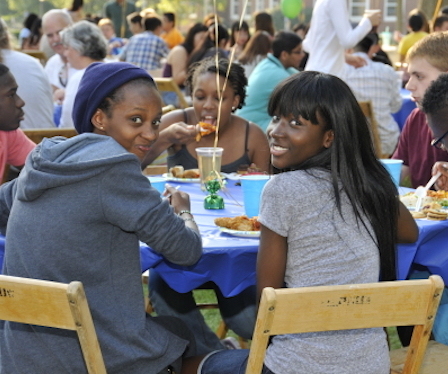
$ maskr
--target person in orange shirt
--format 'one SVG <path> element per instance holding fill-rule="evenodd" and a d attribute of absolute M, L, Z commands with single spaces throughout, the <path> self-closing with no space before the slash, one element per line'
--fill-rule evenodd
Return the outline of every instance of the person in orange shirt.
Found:
<path fill-rule="evenodd" d="M 184 41 L 184 37 L 181 33 L 175 26 L 175 14 L 168 12 L 163 14 L 162 27 L 164 32 L 161 36 L 164 40 L 169 48 L 171 49 L 176 46 L 180 44 Z"/>

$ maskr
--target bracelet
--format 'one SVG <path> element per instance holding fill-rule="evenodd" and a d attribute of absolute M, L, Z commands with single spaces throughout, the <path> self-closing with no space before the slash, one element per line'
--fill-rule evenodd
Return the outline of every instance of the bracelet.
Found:
<path fill-rule="evenodd" d="M 195 220 L 192 218 L 187 218 L 182 220 L 185 222 L 188 221 L 191 221 L 195 223 Z"/>
<path fill-rule="evenodd" d="M 178 216 L 181 216 L 183 214 L 188 214 L 192 216 L 193 218 L 193 214 L 188 210 L 181 210 L 178 214 Z"/>

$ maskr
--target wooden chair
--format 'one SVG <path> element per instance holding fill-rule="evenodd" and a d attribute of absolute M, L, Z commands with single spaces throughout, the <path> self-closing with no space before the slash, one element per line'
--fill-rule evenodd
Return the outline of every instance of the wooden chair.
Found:
<path fill-rule="evenodd" d="M 174 81 L 172 78 L 157 78 L 157 77 L 153 79 L 156 83 L 159 91 L 164 92 L 173 92 L 177 95 L 179 102 L 179 104 L 181 108 L 185 108 L 189 107 L 189 106 L 185 98 L 185 97 L 179 87 Z"/>
<path fill-rule="evenodd" d="M 47 57 L 45 53 L 41 51 L 37 50 L 33 50 L 32 49 L 28 50 L 22 50 L 20 51 L 32 57 L 36 58 L 40 61 L 43 66 L 45 65 L 47 61 Z"/>
<path fill-rule="evenodd" d="M 27 136 L 30 139 L 38 145 L 44 138 L 50 138 L 55 136 L 72 137 L 79 134 L 77 132 L 74 128 L 45 128 L 40 129 L 24 129 L 23 131 Z"/>
<path fill-rule="evenodd" d="M 89 374 L 106 374 L 105 366 L 82 283 L 75 281 L 69 284 L 40 280 L 0 275 L 0 319 L 21 323 L 76 331 L 78 336 L 86 366 Z"/>
<path fill-rule="evenodd" d="M 246 374 L 260 374 L 264 359 L 269 337 L 274 335 L 353 329 L 394 326 L 415 325 L 410 346 L 408 350 L 402 374 L 418 374 L 425 353 L 444 285 L 442 278 L 433 274 L 429 279 L 330 286 L 309 287 L 285 289 L 275 289 L 268 287 L 263 290 L 247 366 Z"/>
<path fill-rule="evenodd" d="M 389 158 L 390 155 L 383 155 L 382 151 L 380 138 L 379 134 L 378 125 L 374 115 L 372 104 L 370 101 L 360 101 L 359 104 L 364 114 L 368 120 L 372 137 L 374 147 L 377 158 Z"/>

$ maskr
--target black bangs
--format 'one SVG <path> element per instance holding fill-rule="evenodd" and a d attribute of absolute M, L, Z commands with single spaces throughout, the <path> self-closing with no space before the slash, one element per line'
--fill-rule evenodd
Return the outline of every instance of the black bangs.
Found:
<path fill-rule="evenodd" d="M 325 123 L 329 122 L 329 113 L 320 103 L 325 101 L 324 86 L 322 80 L 325 80 L 325 76 L 320 73 L 308 71 L 296 74 L 284 80 L 276 86 L 270 98 L 268 106 L 268 112 L 270 116 L 280 116 L 297 118 L 301 116 L 305 119 L 310 121 L 314 124 L 319 124 L 318 114 Z"/>

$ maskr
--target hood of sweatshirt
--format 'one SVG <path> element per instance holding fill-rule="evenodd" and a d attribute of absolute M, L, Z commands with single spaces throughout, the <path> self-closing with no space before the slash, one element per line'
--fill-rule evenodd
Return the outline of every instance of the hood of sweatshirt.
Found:
<path fill-rule="evenodd" d="M 98 175 L 119 162 L 126 162 L 135 161 L 139 166 L 140 162 L 137 157 L 126 150 L 111 137 L 90 133 L 85 133 L 71 138 L 57 137 L 44 139 L 29 155 L 17 181 L 17 198 L 23 201 L 32 201 L 40 196 L 49 189 L 82 181 Z"/>

